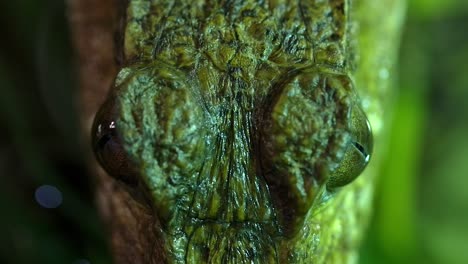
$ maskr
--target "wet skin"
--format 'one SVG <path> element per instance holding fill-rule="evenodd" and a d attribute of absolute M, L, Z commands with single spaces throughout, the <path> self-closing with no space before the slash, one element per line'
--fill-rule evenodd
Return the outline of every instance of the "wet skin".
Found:
<path fill-rule="evenodd" d="M 114 88 L 96 117 L 93 132 L 93 146 L 98 160 L 110 175 L 125 184 L 135 199 L 151 207 L 161 224 L 159 237 L 164 243 L 168 263 L 310 263 L 316 254 L 338 251 L 347 243 L 339 240 L 340 225 L 346 218 L 334 216 L 333 211 L 346 209 L 346 202 L 340 202 L 339 195 L 367 166 L 372 150 L 372 133 L 352 78 L 357 56 L 353 48 L 354 25 L 350 16 L 350 1 L 219 1 L 145 1 L 129 0 L 123 34 L 123 65 L 115 80 Z"/>

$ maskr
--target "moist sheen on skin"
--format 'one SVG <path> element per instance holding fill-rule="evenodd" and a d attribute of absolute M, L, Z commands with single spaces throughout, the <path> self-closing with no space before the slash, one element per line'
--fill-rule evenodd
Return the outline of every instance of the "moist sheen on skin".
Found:
<path fill-rule="evenodd" d="M 141 193 L 161 224 L 161 236 L 169 263 L 319 263 L 333 259 L 333 252 L 355 249 L 355 215 L 341 212 L 353 207 L 357 199 L 347 185 L 357 177 L 367 165 L 372 148 L 372 135 L 354 84 L 353 75 L 358 57 L 355 50 L 357 26 L 351 15 L 352 1 L 343 0 L 313 1 L 171 1 L 129 0 L 123 30 L 123 65 L 115 81 L 115 86 L 104 108 L 96 118 L 95 125 L 98 130 L 95 148 L 101 163 L 111 175 L 133 188 L 133 193 Z M 109 121 L 116 126 L 111 129 L 101 130 Z"/>

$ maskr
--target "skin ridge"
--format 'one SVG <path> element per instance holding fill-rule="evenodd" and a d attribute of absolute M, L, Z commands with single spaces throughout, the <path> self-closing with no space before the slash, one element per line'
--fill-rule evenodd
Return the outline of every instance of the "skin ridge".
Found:
<path fill-rule="evenodd" d="M 157 58 L 182 68 L 187 64 L 192 65 L 203 54 L 212 59 L 210 48 L 220 49 L 207 41 L 215 40 L 226 46 L 234 46 L 234 53 L 244 52 L 253 57 L 259 57 L 257 51 L 266 44 L 275 48 L 278 53 L 289 55 L 285 63 L 278 65 L 283 67 L 316 66 L 321 64 L 335 68 L 345 68 L 345 57 L 348 41 L 345 34 L 349 34 L 348 1 L 341 0 L 319 1 L 179 1 L 163 1 L 135 0 L 130 2 L 127 15 L 127 25 L 124 51 L 127 64 L 132 64 L 136 61 L 150 61 Z M 231 64 L 232 60 L 227 59 L 220 63 L 213 63 L 221 70 L 227 71 L 226 66 Z M 254 32 L 238 32 L 249 26 L 254 30 L 267 31 L 266 37 Z M 264 55 L 258 60 L 262 62 L 272 58 Z M 176 60 L 172 55 L 178 55 L 188 61 Z M 305 49 L 310 49 L 311 54 L 297 52 Z M 241 49 L 243 45 L 253 49 L 251 50 Z M 187 57 L 197 52 L 199 56 Z M 224 30 L 224 34 L 212 35 Z M 331 53 L 326 53 L 327 49 L 333 49 Z M 326 56 L 319 56 L 324 51 Z M 268 55 L 275 53 L 270 51 Z"/>
<path fill-rule="evenodd" d="M 349 1 L 218 1 L 157 1 L 131 0 L 127 9 L 123 43 L 123 67 L 118 76 L 114 93 L 120 110 L 119 125 L 128 154 L 141 168 L 140 173 L 145 186 L 152 197 L 155 211 L 162 225 L 169 263 L 279 263 L 294 262 L 290 252 L 298 242 L 298 232 L 303 228 L 306 215 L 315 204 L 314 200 L 324 196 L 325 174 L 338 163 L 343 155 L 343 143 L 347 135 L 345 128 L 351 106 L 356 99 L 349 74 L 352 56 L 348 52 L 348 17 Z M 297 174 L 293 180 L 298 187 L 290 187 L 290 179 L 275 181 L 275 177 L 294 174 L 271 164 L 298 159 L 295 151 L 286 150 L 282 157 L 265 161 L 265 156 L 280 151 L 273 142 L 282 135 L 281 117 L 284 111 L 291 111 L 293 117 L 300 114 L 296 108 L 288 108 L 289 100 L 299 100 L 298 93 L 307 95 L 303 105 L 318 102 L 327 107 L 310 131 L 322 126 L 326 134 L 307 131 L 313 138 L 329 140 L 328 145 L 318 144 L 317 148 L 321 155 L 311 159 L 312 176 L 302 171 L 310 168 L 290 168 Z M 309 91 L 303 91 L 309 83 L 314 83 Z M 278 115 L 269 116 L 278 108 Z M 318 110 L 310 107 L 307 113 Z"/>

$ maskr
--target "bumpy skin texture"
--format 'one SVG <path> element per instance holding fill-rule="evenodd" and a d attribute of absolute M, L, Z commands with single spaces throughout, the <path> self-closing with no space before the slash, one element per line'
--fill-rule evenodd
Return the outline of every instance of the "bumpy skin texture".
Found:
<path fill-rule="evenodd" d="M 311 1 L 169 1 L 129 0 L 123 31 L 123 67 L 116 78 L 113 91 L 96 119 L 94 147 L 103 166 L 113 176 L 126 184 L 133 199 L 149 206 L 157 220 L 154 231 L 164 246 L 164 260 L 152 258 L 151 262 L 186 263 L 346 263 L 355 259 L 355 252 L 366 217 L 371 195 L 371 178 L 355 180 L 350 186 L 338 188 L 351 182 L 366 166 L 372 146 L 370 131 L 355 85 L 355 75 L 359 52 L 357 13 L 353 13 L 354 3 L 345 0 Z"/>

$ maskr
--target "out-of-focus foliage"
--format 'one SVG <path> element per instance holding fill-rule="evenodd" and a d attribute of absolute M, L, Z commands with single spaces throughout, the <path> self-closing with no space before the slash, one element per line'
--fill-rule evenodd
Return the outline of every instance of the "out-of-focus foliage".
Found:
<path fill-rule="evenodd" d="M 468 184 L 468 111 L 468 76 L 466 72 L 468 68 L 468 1 L 452 0 L 447 1 L 425 0 L 409 0 L 406 28 L 403 34 L 400 59 L 398 87 L 393 114 L 393 121 L 389 137 L 389 147 L 387 159 L 382 169 L 381 177 L 376 191 L 375 216 L 370 228 L 367 240 L 362 252 L 361 263 L 468 263 L 468 192 L 464 189 Z"/>
<path fill-rule="evenodd" d="M 73 98 L 76 86 L 72 68 L 72 53 L 68 35 L 65 6 L 63 0 L 38 1 L 37 0 L 0 1 L 0 22 L 3 26 L 0 42 L 0 177 L 0 207 L 1 211 L 0 263 L 110 263 L 104 240 L 105 235 L 93 204 L 91 181 L 87 176 L 78 137 Z M 409 0 L 406 29 L 403 33 L 398 82 L 394 104 L 393 121 L 389 134 L 388 157 L 384 165 L 376 194 L 375 215 L 362 251 L 361 263 L 461 263 L 468 263 L 468 191 L 464 191 L 468 183 L 468 76 L 468 0 Z M 35 189 L 44 184 L 53 185 L 61 191 L 64 202 L 56 209 L 45 209 L 35 201 Z"/>
<path fill-rule="evenodd" d="M 72 50 L 70 44 L 64 1 L 44 1 L 18 0 L 18 1 L 0 1 L 0 21 L 2 28 L 0 43 L 0 205 L 1 212 L 0 223 L 1 232 L 0 241 L 0 263 L 76 263 L 85 264 L 87 259 L 92 263 L 109 263 L 108 253 L 105 243 L 105 236 L 93 204 L 92 191 L 86 171 L 78 137 L 76 114 L 74 110 L 74 95 L 76 87 L 73 76 L 72 65 Z M 53 185 L 60 191 L 63 199 L 61 205 L 55 209 L 43 208 L 36 200 L 36 190 L 43 185 Z M 47 201 L 53 198 L 46 195 L 41 199 Z"/>

